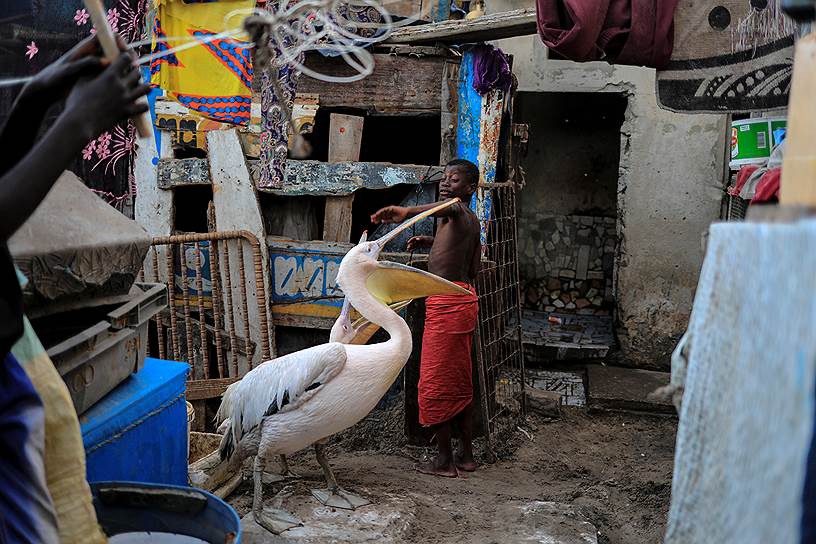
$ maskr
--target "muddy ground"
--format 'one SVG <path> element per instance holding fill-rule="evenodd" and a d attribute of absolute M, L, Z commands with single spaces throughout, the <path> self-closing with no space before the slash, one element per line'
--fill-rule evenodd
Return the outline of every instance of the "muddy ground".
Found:
<path fill-rule="evenodd" d="M 458 479 L 433 478 L 416 473 L 413 466 L 431 450 L 408 446 L 402 431 L 402 408 L 396 398 L 389 409 L 378 411 L 334 440 L 328 454 L 342 486 L 371 500 L 392 513 L 369 513 L 368 522 L 362 518 L 336 520 L 336 523 L 370 525 L 382 533 L 370 539 L 383 542 L 450 543 L 528 541 L 528 535 L 515 539 L 502 536 L 518 533 L 518 524 L 526 522 L 514 515 L 503 515 L 502 505 L 543 501 L 571 505 L 577 519 L 589 521 L 598 529 L 597 542 L 613 544 L 654 544 L 662 541 L 669 506 L 676 422 L 675 418 L 567 410 L 560 419 L 548 420 L 530 417 L 520 425 L 523 429 L 501 439 L 498 462 L 482 465 L 477 472 Z M 321 472 L 311 452 L 304 452 L 291 459 L 291 468 L 302 477 L 290 483 L 293 496 L 284 504 L 291 512 L 312 502 L 308 489 L 322 486 Z M 242 517 L 251 510 L 251 485 L 247 481 L 229 500 Z M 369 531 L 340 535 L 332 541 L 363 541 L 374 534 Z M 280 487 L 267 486 L 267 499 Z M 317 536 L 303 541 L 322 541 Z"/>

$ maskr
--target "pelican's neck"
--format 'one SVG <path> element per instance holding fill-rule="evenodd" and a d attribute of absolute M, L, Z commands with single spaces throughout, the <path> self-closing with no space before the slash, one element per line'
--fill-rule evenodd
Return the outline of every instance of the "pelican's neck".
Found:
<path fill-rule="evenodd" d="M 390 336 L 389 341 L 375 345 L 398 350 L 409 356 L 412 348 L 411 332 L 405 321 L 395 312 L 375 298 L 369 291 L 365 284 L 366 278 L 361 278 L 354 274 L 352 278 L 345 278 L 342 287 L 344 292 L 352 306 L 367 320 L 383 328 Z M 405 361 L 400 360 L 398 364 L 403 365 Z"/>

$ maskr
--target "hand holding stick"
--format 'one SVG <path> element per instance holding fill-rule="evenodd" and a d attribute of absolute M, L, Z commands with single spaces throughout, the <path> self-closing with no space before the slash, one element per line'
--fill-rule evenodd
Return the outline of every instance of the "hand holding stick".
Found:
<path fill-rule="evenodd" d="M 101 0 L 84 0 L 85 6 L 96 29 L 99 42 L 106 57 L 112 62 L 120 56 L 121 52 L 109 23 L 103 6 Z M 141 138 L 145 138 L 149 136 L 153 129 L 149 112 L 145 112 L 138 116 L 133 118 L 132 120 Z M 142 97 L 139 102 L 147 104 L 146 98 Z"/>

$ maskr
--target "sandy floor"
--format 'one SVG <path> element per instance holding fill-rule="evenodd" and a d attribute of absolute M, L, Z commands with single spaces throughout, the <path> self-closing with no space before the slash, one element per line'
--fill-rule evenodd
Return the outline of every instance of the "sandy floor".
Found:
<path fill-rule="evenodd" d="M 503 459 L 461 479 L 440 479 L 417 474 L 412 468 L 427 450 L 405 446 L 402 436 L 400 410 L 396 407 L 389 411 L 379 411 L 335 441 L 329 455 L 342 486 L 371 500 L 374 504 L 351 515 L 321 507 L 309 496 L 309 488 L 322 487 L 321 471 L 310 452 L 301 453 L 292 460 L 292 469 L 303 477 L 290 483 L 292 494 L 283 505 L 304 520 L 306 528 L 285 532 L 283 536 L 294 542 L 345 541 L 371 541 L 404 543 L 435 542 L 444 543 L 537 541 L 529 530 L 520 532 L 519 525 L 545 524 L 549 521 L 512 514 L 533 504 L 557 503 L 571 510 L 555 522 L 570 534 L 578 534 L 584 520 L 596 527 L 598 543 L 651 544 L 661 542 L 669 504 L 676 420 L 671 418 L 569 411 L 559 420 L 528 419 L 523 426 L 532 439 L 519 432 L 503 443 Z M 242 516 L 250 510 L 251 486 L 246 483 L 229 500 Z M 281 486 L 267 486 L 267 498 Z M 337 533 L 338 527 L 351 527 L 350 532 Z M 367 444 L 376 451 L 359 451 Z M 562 542 L 590 542 L 580 538 Z"/>

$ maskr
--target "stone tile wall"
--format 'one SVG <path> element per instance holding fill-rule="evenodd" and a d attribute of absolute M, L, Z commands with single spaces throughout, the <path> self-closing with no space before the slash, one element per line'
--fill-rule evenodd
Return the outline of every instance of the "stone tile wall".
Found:
<path fill-rule="evenodd" d="M 537 213 L 519 217 L 519 259 L 523 304 L 525 308 L 543 311 L 573 312 L 584 315 L 609 315 L 614 303 L 613 288 L 613 275 L 616 238 L 616 221 L 614 217 L 598 217 L 579 215 L 564 216 Z"/>

